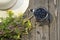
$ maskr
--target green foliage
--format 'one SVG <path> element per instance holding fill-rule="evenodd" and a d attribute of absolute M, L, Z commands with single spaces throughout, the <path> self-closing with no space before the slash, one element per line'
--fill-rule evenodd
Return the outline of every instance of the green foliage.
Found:
<path fill-rule="evenodd" d="M 31 28 L 31 24 L 30 20 L 26 21 L 23 19 L 23 15 L 22 15 L 18 17 L 13 18 L 15 17 L 13 17 L 14 13 L 11 11 L 7 11 L 8 17 L 5 18 L 1 18 L 2 21 L 0 25 L 0 30 L 3 30 L 3 34 L 0 35 L 0 40 L 2 40 L 7 39 L 7 38 L 16 40 L 21 39 L 21 35 L 26 34 L 28 34 L 28 31 L 31 30 L 32 26 Z M 22 28 L 23 31 L 21 31 Z M 8 28 L 11 27 L 10 29 Z M 21 29 L 20 30 L 20 28 L 21 28 Z M 23 28 L 24 28 L 24 29 L 23 30 Z"/>

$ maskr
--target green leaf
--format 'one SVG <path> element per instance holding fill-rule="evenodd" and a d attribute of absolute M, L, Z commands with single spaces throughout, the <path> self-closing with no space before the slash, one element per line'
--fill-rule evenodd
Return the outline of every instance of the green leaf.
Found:
<path fill-rule="evenodd" d="M 9 17 L 12 17 L 14 13 L 10 10 L 7 11 Z"/>

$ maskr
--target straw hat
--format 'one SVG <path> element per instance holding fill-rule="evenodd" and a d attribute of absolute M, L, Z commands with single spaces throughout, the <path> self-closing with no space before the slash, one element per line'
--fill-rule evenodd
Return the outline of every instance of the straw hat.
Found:
<path fill-rule="evenodd" d="M 19 12 L 24 13 L 28 7 L 29 3 L 29 0 L 0 0 L 0 17 L 7 17 L 6 9 L 7 10 L 12 10 L 14 13 L 14 15 L 18 15 Z"/>

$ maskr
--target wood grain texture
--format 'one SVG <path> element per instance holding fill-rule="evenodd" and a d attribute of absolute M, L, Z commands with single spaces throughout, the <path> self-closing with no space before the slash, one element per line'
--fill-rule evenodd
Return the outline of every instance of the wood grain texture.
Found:
<path fill-rule="evenodd" d="M 59 27 L 60 29 L 59 25 L 60 27 L 59 23 L 60 25 L 59 19 L 60 21 L 59 17 L 60 13 L 59 15 L 60 11 L 59 12 L 60 9 L 59 4 L 59 0 L 58 1 L 56 0 L 30 0 L 30 3 L 28 8 L 25 13 L 25 15 L 27 18 L 31 16 L 32 15 L 34 14 L 28 10 L 38 8 L 40 7 L 46 9 L 48 10 L 46 11 L 49 11 L 52 16 L 52 18 L 50 17 L 52 22 L 50 23 L 52 24 L 48 23 L 47 25 L 40 26 L 40 23 L 36 22 L 35 18 L 34 16 L 31 20 L 33 28 L 33 30 L 30 30 L 32 31 L 28 34 L 30 35 L 26 35 L 21 39 L 24 40 L 60 40 L 59 36 L 60 38 L 59 34 L 60 34 L 59 30 L 60 31 Z M 57 12 L 57 8 L 58 6 L 58 10 Z M 58 20 L 57 19 L 57 15 L 58 16 Z M 58 23 L 57 25 L 57 20 L 58 22 Z M 45 21 L 44 25 L 46 23 Z M 58 14 L 57 13 L 58 11 Z M 57 26 L 58 26 L 58 27 L 57 28 Z"/>
<path fill-rule="evenodd" d="M 57 0 L 57 5 L 58 14 L 57 17 L 58 15 L 57 20 L 58 24 L 57 22 L 58 32 L 58 40 L 60 40 L 60 0 Z"/>
<path fill-rule="evenodd" d="M 56 5 L 56 0 L 49 0 L 49 11 L 51 14 L 53 18 L 52 23 L 50 25 L 50 40 L 57 40 L 57 34 L 56 31 L 57 33 L 57 28 L 56 23 L 57 25 L 56 19 L 57 15 L 56 17 L 57 12 Z"/>
<path fill-rule="evenodd" d="M 43 25 L 43 26 L 36 26 L 36 30 L 39 31 L 41 35 L 41 40 L 49 40 L 49 28 L 48 25 Z M 39 5 L 39 7 L 41 7 L 44 8 L 48 10 L 48 0 L 46 0 L 44 1 L 44 0 L 34 0 L 36 1 L 35 3 L 37 7 L 37 4 Z M 40 40 L 40 39 L 37 38 L 40 36 L 38 34 L 36 36 L 37 39 L 36 40 Z M 38 2 L 36 3 L 36 2 Z M 42 30 L 40 31 L 40 30 Z M 42 32 L 41 32 L 42 31 Z"/>
<path fill-rule="evenodd" d="M 33 31 L 32 35 L 33 34 L 33 39 L 32 40 L 49 40 L 49 28 L 48 25 L 45 25 L 45 26 L 39 26 L 40 23 L 37 23 L 35 31 Z M 35 6 L 33 8 L 39 8 L 39 7 L 46 8 L 48 10 L 48 0 L 46 0 L 44 1 L 44 0 L 34 0 L 34 4 L 33 5 Z M 33 19 L 31 21 L 35 21 Z M 34 24 L 34 22 L 32 22 Z M 39 32 L 37 33 L 37 32 Z M 39 34 L 38 34 L 39 33 Z M 36 37 L 35 37 L 36 36 Z"/>

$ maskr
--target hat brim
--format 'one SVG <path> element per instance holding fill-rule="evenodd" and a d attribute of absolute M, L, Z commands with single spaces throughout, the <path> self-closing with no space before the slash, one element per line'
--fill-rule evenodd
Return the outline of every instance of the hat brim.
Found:
<path fill-rule="evenodd" d="M 29 0 L 18 0 L 16 4 L 15 3 L 14 7 L 13 7 L 9 10 L 12 10 L 14 13 L 14 15 L 18 15 L 20 13 L 24 13 L 28 7 L 29 5 Z M 0 17 L 6 17 L 7 16 L 6 11 L 1 11 L 0 9 Z M 20 2 L 21 2 L 21 3 L 20 4 Z"/>

